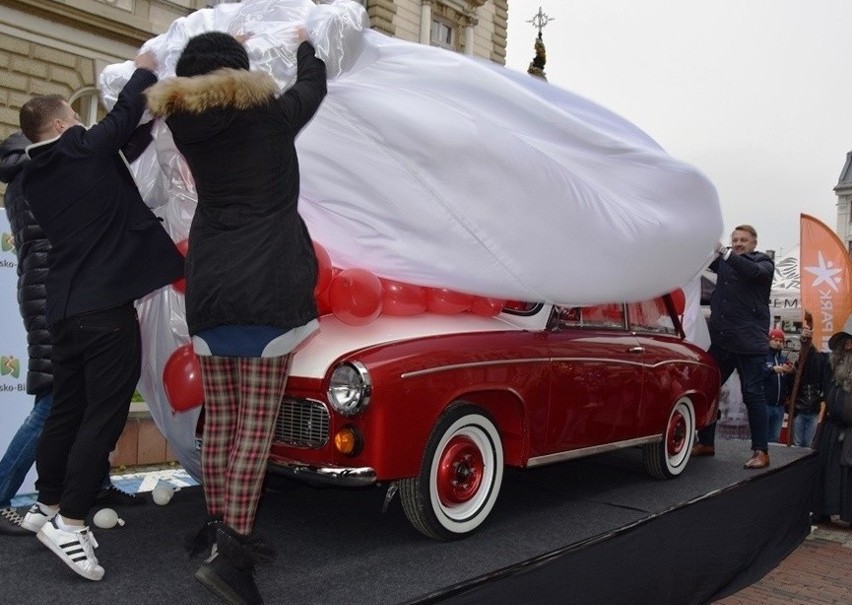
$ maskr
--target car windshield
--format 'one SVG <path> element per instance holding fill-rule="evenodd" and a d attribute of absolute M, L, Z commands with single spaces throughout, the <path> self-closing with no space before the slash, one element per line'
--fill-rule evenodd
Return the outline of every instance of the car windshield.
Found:
<path fill-rule="evenodd" d="M 663 298 L 659 298 L 628 304 L 617 303 L 583 306 L 568 306 L 554 305 L 548 328 L 557 330 L 573 328 L 623 330 L 627 328 L 634 332 L 677 334 L 675 323 L 670 315 Z"/>

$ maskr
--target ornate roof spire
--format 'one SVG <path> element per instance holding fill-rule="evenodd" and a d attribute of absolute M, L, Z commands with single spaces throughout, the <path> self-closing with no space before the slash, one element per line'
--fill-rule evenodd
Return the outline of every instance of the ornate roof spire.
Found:
<path fill-rule="evenodd" d="M 534 15 L 532 19 L 525 21 L 532 24 L 538 31 L 538 34 L 534 44 L 535 55 L 528 68 L 528 73 L 534 76 L 547 80 L 544 68 L 546 61 L 546 49 L 543 41 L 542 30 L 548 23 L 554 19 L 545 14 L 539 6 L 538 12 Z"/>

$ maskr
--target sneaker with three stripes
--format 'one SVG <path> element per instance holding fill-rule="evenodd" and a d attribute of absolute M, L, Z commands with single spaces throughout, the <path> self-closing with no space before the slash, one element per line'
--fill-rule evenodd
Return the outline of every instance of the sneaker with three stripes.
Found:
<path fill-rule="evenodd" d="M 73 527 L 65 525 L 61 529 L 56 516 L 42 526 L 37 535 L 38 539 L 55 553 L 68 567 L 81 576 L 89 580 L 98 581 L 103 578 L 105 571 L 99 564 L 94 552 L 97 545 L 93 535 L 87 526 Z"/>

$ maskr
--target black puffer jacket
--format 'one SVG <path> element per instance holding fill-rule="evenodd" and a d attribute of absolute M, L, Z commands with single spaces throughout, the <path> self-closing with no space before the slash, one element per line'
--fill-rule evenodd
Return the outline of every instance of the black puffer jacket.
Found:
<path fill-rule="evenodd" d="M 18 300 L 27 333 L 29 360 L 27 378 L 27 393 L 38 395 L 52 391 L 53 381 L 51 358 L 52 344 L 46 321 L 46 278 L 48 270 L 47 256 L 50 245 L 44 233 L 35 220 L 22 192 L 20 175 L 24 164 L 29 161 L 25 153 L 25 147 L 30 143 L 22 133 L 15 133 L 5 140 L 0 147 L 0 180 L 8 184 L 5 196 L 5 208 L 11 226 L 18 258 Z"/>

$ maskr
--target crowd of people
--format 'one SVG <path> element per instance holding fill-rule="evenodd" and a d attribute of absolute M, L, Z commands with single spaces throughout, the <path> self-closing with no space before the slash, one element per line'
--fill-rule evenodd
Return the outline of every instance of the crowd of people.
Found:
<path fill-rule="evenodd" d="M 314 293 L 318 267 L 309 233 L 298 213 L 299 171 L 294 140 L 318 109 L 326 93 L 326 68 L 300 29 L 296 82 L 280 96 L 270 75 L 251 70 L 243 39 L 212 31 L 192 38 L 180 54 L 175 77 L 157 83 L 155 55 L 144 52 L 135 58 L 136 71 L 124 87 L 112 111 L 87 130 L 66 100 L 56 95 L 35 96 L 20 109 L 21 132 L 6 140 L 0 152 L 0 176 L 7 183 L 6 204 L 17 247 L 21 312 L 28 331 L 30 360 L 27 387 L 36 400 L 32 411 L 0 462 L 0 534 L 34 535 L 75 572 L 92 581 L 104 576 L 86 518 L 95 502 L 132 505 L 142 500 L 116 489 L 109 481 L 109 454 L 120 436 L 140 373 L 141 337 L 133 301 L 186 275 L 186 317 L 193 347 L 201 362 L 205 407 L 202 471 L 207 514 L 188 543 L 192 552 L 207 554 L 195 577 L 226 603 L 262 603 L 254 578 L 256 564 L 272 559 L 275 551 L 253 532 L 263 474 L 293 349 L 319 328 Z M 740 224 L 709 267 L 718 274 L 709 321 L 712 354 L 724 380 L 738 371 L 750 427 L 752 456 L 743 464 L 747 470 L 769 467 L 769 441 L 777 441 L 791 397 L 795 414 L 792 427 L 795 445 L 818 448 L 821 468 L 813 510 L 818 519 L 835 515 L 852 522 L 852 323 L 831 337 L 829 355 L 809 346 L 810 327 L 802 331 L 803 348 L 795 364 L 783 354 L 784 333 L 772 327 L 768 301 L 774 270 L 772 258 L 758 251 L 756 229 Z M 186 261 L 139 193 L 126 165 L 150 142 L 150 128 L 137 126 L 146 108 L 166 122 L 191 171 L 198 193 L 198 206 L 192 222 Z M 38 471 L 38 500 L 22 519 L 9 504 L 34 460 Z M 692 456 L 715 455 L 715 423 L 700 431 Z"/>

